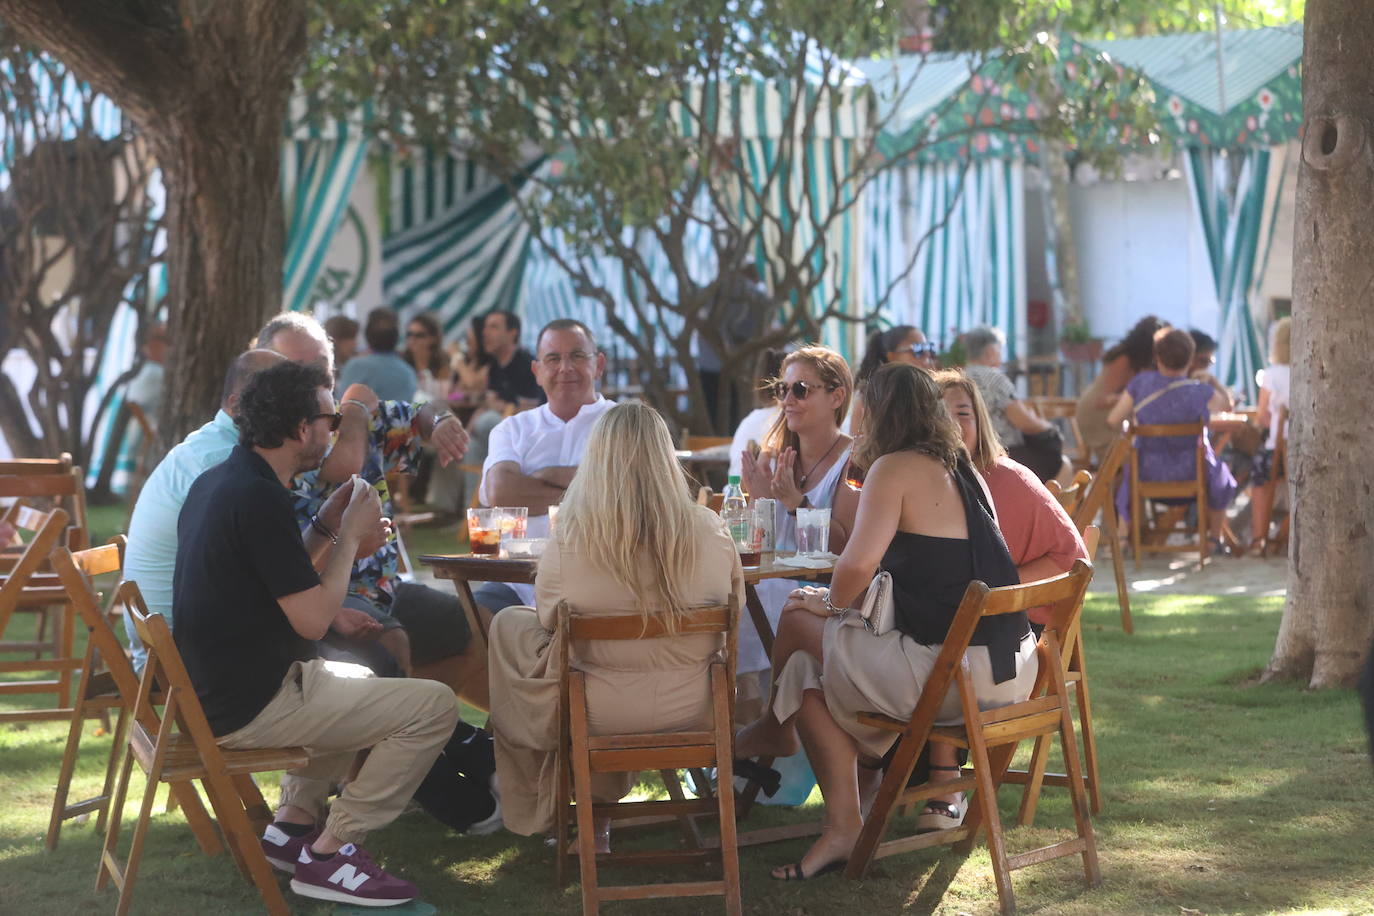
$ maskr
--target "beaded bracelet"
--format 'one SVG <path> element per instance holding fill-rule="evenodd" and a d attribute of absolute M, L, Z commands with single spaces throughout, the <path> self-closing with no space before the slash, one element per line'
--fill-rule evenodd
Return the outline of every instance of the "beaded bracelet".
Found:
<path fill-rule="evenodd" d="M 329 539 L 336 546 L 339 542 L 338 536 L 320 521 L 317 515 L 313 515 L 310 520 L 310 524 L 311 528 L 321 535 Z"/>

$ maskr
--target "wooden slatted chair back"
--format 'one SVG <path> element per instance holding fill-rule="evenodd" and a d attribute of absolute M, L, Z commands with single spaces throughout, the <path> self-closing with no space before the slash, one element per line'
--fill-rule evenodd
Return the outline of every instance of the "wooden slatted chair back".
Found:
<path fill-rule="evenodd" d="M 67 536 L 67 546 L 74 551 L 90 547 L 83 470 L 74 464 L 70 454 L 64 453 L 58 459 L 17 459 L 0 462 L 0 499 L 15 498 L 27 500 L 43 500 L 66 511 L 71 528 Z"/>
<path fill-rule="evenodd" d="M 739 610 L 738 598 L 732 596 L 726 605 L 694 608 L 673 626 L 664 615 L 587 616 L 576 614 L 568 602 L 559 602 L 555 652 L 560 680 L 560 727 L 557 812 L 557 875 L 561 886 L 568 873 L 570 815 L 576 817 L 584 915 L 597 913 L 602 900 L 723 895 L 728 914 L 741 913 L 740 882 L 736 840 L 733 783 L 733 708 Z M 722 636 L 722 654 L 708 666 L 713 725 L 706 731 L 591 736 L 588 724 L 585 675 L 572 666 L 573 644 L 582 641 L 627 641 L 715 634 Z M 652 816 L 660 812 L 677 817 L 683 827 L 689 850 L 619 852 L 597 855 L 594 844 L 594 819 Z M 600 886 L 598 864 L 686 864 L 719 860 L 722 879 L 661 884 Z M 597 804 L 592 796 L 592 774 L 634 771 L 659 770 L 671 795 L 668 801 Z M 715 766 L 722 791 L 692 800 L 684 797 L 677 775 L 679 768 L 701 772 Z M 692 817 L 715 814 L 720 820 L 720 840 L 716 849 L 705 848 Z"/>
<path fill-rule="evenodd" d="M 1069 855 L 1082 855 L 1086 881 L 1092 886 L 1100 881 L 1095 844 L 1070 713 L 1070 702 L 1064 676 L 1063 648 L 1073 646 L 1084 597 L 1093 572 L 1090 565 L 1079 559 L 1070 572 L 1042 581 L 993 589 L 976 580 L 969 585 L 912 715 L 904 721 L 873 713 L 859 715 L 861 723 L 893 731 L 898 739 L 879 792 L 846 867 L 847 877 L 860 879 L 876 858 L 953 842 L 961 853 L 968 852 L 985 824 L 1002 912 L 1013 913 L 1016 905 L 1009 874 L 1014 869 Z M 1058 733 L 1069 773 L 1076 838 L 1019 855 L 1007 856 L 995 797 L 1019 741 Z M 1051 616 L 1037 646 L 1039 665 L 1035 684 L 1025 701 L 980 711 L 965 656 L 976 625 L 985 617 L 1015 612 L 1048 605 Z M 930 833 L 882 841 L 896 807 L 960 791 L 976 790 L 963 825 Z M 931 741 L 967 749 L 974 772 L 952 781 L 907 787 L 921 750 Z M 959 690 L 964 722 L 960 728 L 936 727 L 936 717 L 950 689 Z"/>
<path fill-rule="evenodd" d="M 1143 554 L 1150 553 L 1198 552 L 1200 565 L 1205 565 L 1209 551 L 1208 531 L 1207 476 L 1204 442 L 1206 423 L 1197 422 L 1182 424 L 1131 424 L 1127 432 L 1133 443 L 1128 464 L 1131 496 L 1131 537 L 1135 564 L 1139 568 Z M 1192 439 L 1194 475 L 1184 480 L 1163 482 L 1142 480 L 1140 474 L 1140 445 L 1143 439 Z M 1156 500 L 1191 500 L 1196 506 L 1195 525 L 1187 525 L 1186 506 L 1175 507 L 1153 515 Z M 1168 544 L 1169 535 L 1179 532 L 1191 534 L 1190 543 Z"/>

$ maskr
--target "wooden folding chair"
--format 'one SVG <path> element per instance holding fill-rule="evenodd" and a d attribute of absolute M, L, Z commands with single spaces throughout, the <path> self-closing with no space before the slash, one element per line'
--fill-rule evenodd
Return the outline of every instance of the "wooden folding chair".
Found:
<path fill-rule="evenodd" d="M 31 504 L 36 500 L 42 503 L 44 508 L 63 508 L 67 514 L 69 528 L 64 541 L 73 551 L 89 547 L 88 524 L 83 472 L 68 452 L 55 459 L 16 459 L 0 461 L 0 499 L 15 498 Z M 24 612 L 36 615 L 35 638 L 32 642 L 35 659 L 45 652 L 57 655 L 60 651 L 61 629 L 54 624 L 52 609 L 42 606 L 27 606 Z M 0 647 L 1 652 L 14 647 L 10 645 Z M 7 558 L 0 555 L 0 563 Z"/>
<path fill-rule="evenodd" d="M 699 505 L 705 506 L 718 513 L 722 510 L 724 497 L 723 493 L 715 493 L 710 486 L 701 486 L 697 492 L 696 501 Z"/>
<path fill-rule="evenodd" d="M 1086 495 L 1088 486 L 1094 478 L 1090 471 L 1084 469 L 1077 472 L 1068 487 L 1063 487 L 1055 480 L 1046 481 L 1045 486 L 1056 498 L 1068 514 L 1072 516 L 1082 502 Z"/>
<path fill-rule="evenodd" d="M 715 448 L 723 446 L 730 446 L 733 442 L 733 438 L 729 436 L 717 436 L 692 435 L 683 433 L 682 444 L 682 450 L 695 452 L 710 448 Z"/>
<path fill-rule="evenodd" d="M 96 831 L 104 832 L 128 719 L 138 692 L 138 678 L 116 635 L 112 619 L 115 610 L 129 604 L 129 595 L 136 589 L 130 583 L 115 587 L 103 612 L 90 577 L 120 571 L 126 539 L 121 534 L 106 545 L 73 554 L 64 547 L 55 548 L 50 561 L 80 619 L 88 629 L 88 639 L 45 843 L 47 849 L 56 850 L 63 821 L 97 811 Z M 70 803 L 68 799 L 83 729 L 90 717 L 107 718 L 110 711 L 117 711 L 102 791 L 91 799 Z M 208 855 L 216 855 L 222 850 L 213 825 L 192 785 L 176 784 L 169 786 L 168 811 L 180 804 L 202 850 Z M 162 703 L 161 693 L 154 693 L 154 702 Z"/>
<path fill-rule="evenodd" d="M 61 545 L 53 551 L 50 561 L 72 605 L 89 631 L 70 722 L 68 738 L 62 760 L 45 845 L 50 851 L 57 848 L 63 821 L 93 811 L 97 812 L 97 831 L 103 831 L 113 787 L 119 746 L 123 732 L 123 715 L 115 729 L 101 792 L 91 799 L 69 804 L 68 797 L 83 728 L 89 718 L 107 716 L 110 710 L 123 710 L 123 704 L 117 680 L 122 678 L 129 697 L 136 694 L 136 678 L 110 623 L 99 607 L 99 597 L 89 581 L 92 577 L 121 571 L 125 539 L 121 536 L 109 545 L 73 553 Z"/>
<path fill-rule="evenodd" d="M 569 832 L 571 818 L 575 815 L 584 914 L 598 914 L 601 901 L 712 895 L 723 895 L 729 915 L 741 913 L 740 881 L 737 851 L 733 786 L 733 714 L 736 644 L 739 612 L 738 601 L 732 596 L 728 605 L 695 609 L 675 635 L 718 633 L 724 636 L 723 656 L 709 665 L 713 726 L 707 731 L 590 736 L 588 728 L 585 675 L 570 665 L 570 647 L 573 640 L 631 640 L 670 637 L 663 619 L 638 616 L 592 617 L 575 614 L 566 601 L 559 604 L 560 737 L 557 766 L 557 877 L 560 887 L 566 882 L 570 855 Z M 598 855 L 595 851 L 594 819 L 621 820 L 662 814 L 676 816 L 683 825 L 689 849 L 618 852 Z M 597 872 L 601 865 L 659 865 L 701 863 L 719 859 L 722 879 L 671 883 L 600 886 Z M 600 804 L 592 801 L 592 773 L 635 772 L 658 769 L 671 795 L 670 800 Z M 676 770 L 716 767 L 720 791 L 695 800 L 683 798 Z M 696 837 L 691 817 L 714 813 L 719 817 L 720 843 L 710 849 Z"/>
<path fill-rule="evenodd" d="M 153 424 L 141 405 L 126 398 L 123 403 L 124 409 L 128 412 L 130 419 L 139 432 L 139 438 L 134 467 L 126 493 L 130 517 L 142 488 L 152 470 L 152 455 L 156 440 L 156 433 Z"/>
<path fill-rule="evenodd" d="M 862 878 L 874 859 L 953 842 L 960 853 L 968 853 L 985 823 L 1002 914 L 1016 910 L 1010 874 L 1013 870 L 1057 858 L 1080 854 L 1089 887 L 1101 882 L 1094 834 L 1075 740 L 1061 648 L 1071 650 L 1092 570 L 1087 563 L 1078 560 L 1069 573 L 1035 583 L 992 589 L 977 581 L 970 583 L 911 717 L 904 721 L 874 713 L 860 713 L 861 723 L 892 731 L 897 738 L 894 753 L 873 806 L 845 869 L 850 879 Z M 1066 764 L 1075 823 L 1075 838 L 1016 855 L 1007 855 L 996 796 L 1018 741 L 1058 733 Z M 1042 605 L 1051 605 L 1051 618 L 1037 647 L 1039 670 L 1029 700 L 980 712 L 964 656 L 975 628 L 982 617 L 1011 613 Z M 962 826 L 882 842 L 896 805 L 920 802 L 957 791 L 974 792 Z M 968 750 L 973 773 L 951 781 L 906 787 L 921 751 L 931 741 Z M 959 689 L 964 721 L 960 727 L 939 727 L 934 721 L 948 691 Z"/>
<path fill-rule="evenodd" d="M 1286 407 L 1280 410 L 1278 431 L 1273 451 L 1270 479 L 1262 486 L 1257 488 L 1251 502 L 1252 518 L 1256 523 L 1252 532 L 1252 541 L 1260 541 L 1262 545 L 1260 556 L 1267 557 L 1273 552 L 1281 556 L 1286 555 L 1293 507 L 1289 505 L 1287 513 L 1280 522 L 1273 538 L 1268 537 L 1277 492 L 1287 492 L 1287 431 L 1289 414 Z M 1265 508 L 1263 513 L 1258 512 L 1258 504 L 1262 501 Z"/>
<path fill-rule="evenodd" d="M 66 546 L 75 551 L 89 548 L 88 523 L 83 470 L 74 465 L 70 453 L 63 453 L 58 459 L 20 459 L 0 461 L 0 499 L 17 498 L 28 500 L 39 499 L 50 502 L 54 508 L 63 508 L 67 513 L 70 530 L 67 534 Z"/>
<path fill-rule="evenodd" d="M 1143 553 L 1173 553 L 1198 551 L 1200 565 L 1205 565 L 1209 553 L 1207 485 L 1204 439 L 1207 424 L 1199 422 L 1184 424 L 1149 425 L 1130 424 L 1127 434 L 1133 441 L 1129 464 L 1131 511 L 1131 536 L 1135 565 L 1139 569 Z M 1178 481 L 1158 482 L 1141 480 L 1139 473 L 1139 441 L 1145 438 L 1186 438 L 1194 439 L 1194 475 L 1190 478 Z M 1186 525 L 1186 505 L 1177 505 L 1156 514 L 1155 507 L 1158 500 L 1192 500 L 1196 505 L 1196 527 Z M 1196 538 L 1196 543 L 1168 544 L 1169 537 L 1176 533 L 1192 533 Z"/>
<path fill-rule="evenodd" d="M 260 845 L 259 835 L 271 820 L 271 813 L 251 777 L 253 773 L 296 769 L 309 763 L 303 748 L 222 749 L 215 740 L 164 617 L 148 613 L 134 583 L 125 582 L 120 588 L 126 599 L 125 609 L 148 653 L 129 725 L 129 738 L 110 810 L 96 886 L 99 891 L 112 880 L 121 892 L 116 914 L 122 916 L 129 911 L 157 786 L 160 782 L 191 787 L 198 779 L 216 813 L 219 827 L 241 873 L 256 886 L 269 913 L 284 916 L 290 912 Z M 126 864 L 121 864 L 117 854 L 122 812 L 135 759 L 148 777 Z M 155 704 L 159 687 L 164 703 L 161 712 Z"/>
<path fill-rule="evenodd" d="M 1125 576 L 1123 551 L 1119 534 L 1115 497 L 1117 481 L 1131 448 L 1129 439 L 1123 435 L 1116 438 L 1104 455 L 1096 477 L 1090 481 L 1076 509 L 1069 513 L 1079 532 L 1085 532 L 1088 526 L 1097 523 L 1100 514 L 1103 532 L 1111 555 L 1123 630 L 1129 635 L 1133 633 L 1133 623 L 1130 610 L 1128 583 Z M 1095 552 L 1089 552 L 1089 560 L 1095 562 Z"/>
<path fill-rule="evenodd" d="M 1095 815 L 1101 813 L 1102 799 L 1097 750 L 1093 726 L 1080 617 L 1071 640 L 1065 642 L 1071 647 L 1063 655 L 1065 683 L 1075 694 L 1078 716 L 1078 732 L 1083 748 L 1084 780 L 1089 798 L 1091 812 Z M 1004 782 L 1025 785 L 1017 823 L 1027 827 L 1033 822 L 1042 785 L 1069 787 L 1068 775 L 1046 772 L 1050 748 L 1048 735 L 1036 739 L 1028 770 L 1007 769 Z M 1100 534 L 1098 527 L 1090 525 L 1082 533 L 1089 557 L 1095 556 Z"/>
<path fill-rule="evenodd" d="M 70 703 L 73 674 L 81 665 L 81 659 L 74 654 L 74 628 L 71 608 L 63 588 L 54 575 L 39 572 L 46 566 L 48 556 L 68 533 L 68 514 L 61 508 L 46 512 L 19 503 L 7 513 L 7 519 L 20 530 L 32 532 L 32 536 L 10 570 L 0 581 L 0 638 L 4 638 L 15 613 L 57 610 L 57 621 L 52 640 L 8 640 L 0 643 L 0 653 L 26 652 L 51 649 L 51 657 L 0 661 L 0 674 L 48 674 L 54 677 L 36 680 L 8 678 L 0 682 L 0 696 L 52 694 L 54 699 L 51 707 L 0 710 L 0 723 L 33 721 L 66 720 L 72 713 Z"/>
<path fill-rule="evenodd" d="M 1027 403 L 1045 420 L 1064 420 L 1069 429 L 1073 442 L 1065 447 L 1065 454 L 1076 469 L 1087 469 L 1091 463 L 1090 451 L 1085 444 L 1076 416 L 1077 400 L 1073 398 L 1050 396 L 1034 396 L 1027 398 Z"/>

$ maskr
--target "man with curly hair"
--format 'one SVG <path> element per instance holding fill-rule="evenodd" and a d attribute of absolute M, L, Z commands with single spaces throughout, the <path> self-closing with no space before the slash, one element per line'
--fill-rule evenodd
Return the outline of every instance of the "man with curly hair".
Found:
<path fill-rule="evenodd" d="M 232 749 L 301 745 L 311 753 L 310 763 L 283 776 L 277 817 L 263 838 L 263 850 L 276 868 L 291 871 L 294 892 L 317 899 L 374 906 L 405 903 L 419 894 L 415 886 L 382 870 L 357 843 L 399 815 L 453 733 L 459 715 L 453 692 L 438 682 L 402 678 L 378 679 L 361 666 L 319 659 L 316 644 L 339 612 L 359 543 L 373 530 L 380 515 L 380 500 L 372 486 L 353 484 L 324 571 L 316 572 L 297 525 L 290 488 L 294 476 L 319 466 L 339 421 L 327 373 L 317 367 L 283 361 L 256 374 L 242 392 L 235 421 L 241 440 L 224 462 L 203 473 L 190 488 L 178 520 L 178 551 L 173 590 L 174 637 L 218 743 Z M 371 753 L 322 821 L 326 797 L 364 748 Z"/>

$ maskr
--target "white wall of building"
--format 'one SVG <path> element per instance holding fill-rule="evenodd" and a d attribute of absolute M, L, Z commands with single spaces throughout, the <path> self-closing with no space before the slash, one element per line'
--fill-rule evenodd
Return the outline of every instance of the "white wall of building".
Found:
<path fill-rule="evenodd" d="M 1071 189 L 1071 206 L 1076 235 L 1081 289 L 1087 323 L 1097 336 L 1116 341 L 1139 319 L 1152 313 L 1176 325 L 1216 332 L 1219 314 L 1204 238 L 1192 215 L 1188 188 L 1181 176 L 1154 180 L 1128 181 L 1099 181 L 1089 185 L 1077 185 Z"/>

